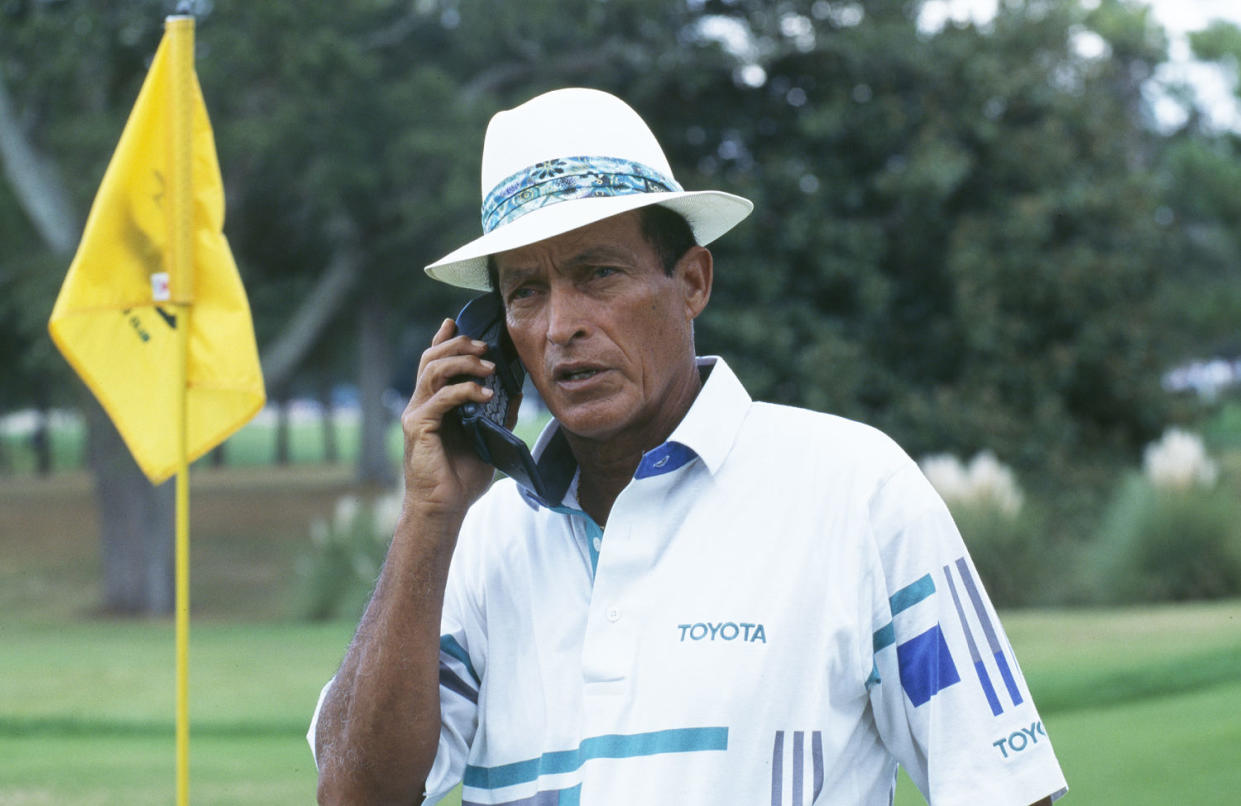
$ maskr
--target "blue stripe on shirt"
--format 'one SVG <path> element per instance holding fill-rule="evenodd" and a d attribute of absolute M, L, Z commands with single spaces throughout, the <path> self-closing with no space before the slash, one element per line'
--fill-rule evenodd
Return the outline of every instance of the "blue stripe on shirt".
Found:
<path fill-rule="evenodd" d="M 576 771 L 587 761 L 600 758 L 619 759 L 682 752 L 727 750 L 728 731 L 726 727 L 672 729 L 636 734 L 610 734 L 584 739 L 576 750 L 550 751 L 537 758 L 490 767 L 466 766 L 463 782 L 466 786 L 487 789 L 494 789 L 535 781 L 542 775 L 561 774 Z"/>

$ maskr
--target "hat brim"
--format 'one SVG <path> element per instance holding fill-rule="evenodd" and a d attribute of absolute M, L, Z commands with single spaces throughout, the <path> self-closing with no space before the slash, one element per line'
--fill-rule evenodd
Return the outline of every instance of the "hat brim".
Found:
<path fill-rule="evenodd" d="M 622 213 L 648 206 L 660 205 L 679 213 L 688 223 L 698 244 L 706 245 L 740 223 L 753 210 L 753 202 L 742 197 L 719 191 L 689 191 L 685 192 L 647 193 L 568 200 L 537 209 L 468 243 L 425 268 L 425 272 L 434 279 L 456 286 L 482 291 L 490 290 L 486 259 L 492 255 L 528 245 Z"/>

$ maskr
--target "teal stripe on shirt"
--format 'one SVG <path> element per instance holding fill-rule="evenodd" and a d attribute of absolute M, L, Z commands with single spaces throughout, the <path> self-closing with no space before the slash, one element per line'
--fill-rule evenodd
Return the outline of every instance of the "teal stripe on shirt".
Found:
<path fill-rule="evenodd" d="M 932 576 L 928 573 L 916 581 L 898 591 L 890 597 L 890 608 L 893 616 L 917 604 L 932 595 L 936 591 Z"/>
<path fill-rule="evenodd" d="M 931 575 L 929 573 L 914 582 L 899 590 L 890 597 L 890 609 L 893 616 L 917 604 L 934 594 L 936 589 Z M 873 633 L 873 651 L 877 652 L 895 643 L 894 623 L 890 622 Z"/>
<path fill-rule="evenodd" d="M 476 686 L 481 685 L 481 681 L 472 665 L 470 658 L 467 652 L 453 636 L 447 634 L 441 636 L 440 643 L 440 650 L 463 663 L 468 673 L 473 680 Z"/>
<path fill-rule="evenodd" d="M 599 550 L 594 546 L 595 539 L 601 539 L 603 535 L 603 530 L 594 520 L 591 516 L 582 510 L 572 508 L 564 506 L 549 507 L 552 511 L 569 516 L 579 517 L 583 518 L 587 539 L 587 546 L 590 558 L 592 575 L 596 572 L 599 559 Z"/>
<path fill-rule="evenodd" d="M 894 623 L 890 622 L 879 630 L 874 633 L 873 638 L 873 651 L 877 653 L 881 650 L 895 643 Z"/>
<path fill-rule="evenodd" d="M 728 731 L 726 727 L 672 729 L 630 735 L 614 734 L 592 737 L 583 740 L 578 749 L 547 752 L 538 758 L 491 767 L 466 766 L 463 782 L 466 786 L 487 789 L 495 789 L 533 781 L 542 775 L 561 774 L 576 771 L 588 760 L 601 758 L 620 759 L 671 753 L 718 750 L 727 750 Z"/>

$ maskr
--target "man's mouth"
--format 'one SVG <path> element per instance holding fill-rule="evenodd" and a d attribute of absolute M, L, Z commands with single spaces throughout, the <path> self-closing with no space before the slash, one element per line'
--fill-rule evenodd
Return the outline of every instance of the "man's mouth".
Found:
<path fill-rule="evenodd" d="M 562 383 L 570 383 L 586 381 L 606 370 L 603 367 L 583 365 L 579 364 L 577 365 L 569 365 L 557 368 L 554 374 L 556 381 Z"/>

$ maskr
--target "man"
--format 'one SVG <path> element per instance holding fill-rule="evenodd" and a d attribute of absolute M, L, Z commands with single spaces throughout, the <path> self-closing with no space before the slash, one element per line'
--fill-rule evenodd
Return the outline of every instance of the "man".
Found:
<path fill-rule="evenodd" d="M 447 412 L 491 396 L 480 383 L 452 381 L 491 374 L 482 344 L 457 335 L 447 320 L 424 355 L 405 415 L 404 509 L 373 596 L 340 670 L 323 692 L 311 733 L 324 803 L 435 803 L 461 781 L 466 804 L 876 804 L 889 802 L 898 761 L 932 803 L 1021 806 L 1058 797 L 1066 786 L 1016 660 L 944 505 L 905 453 L 874 429 L 829 415 L 753 402 L 722 359 L 695 359 L 692 322 L 707 304 L 715 271 L 707 243 L 746 217 L 752 205 L 728 193 L 681 191 L 654 137 L 632 109 L 605 93 L 573 88 L 545 94 L 492 119 L 483 153 L 484 236 L 426 269 L 436 279 L 500 294 L 509 336 L 554 419 L 533 451 L 554 493 L 543 498 L 507 479 L 488 487 L 493 471 L 470 452 Z"/>

